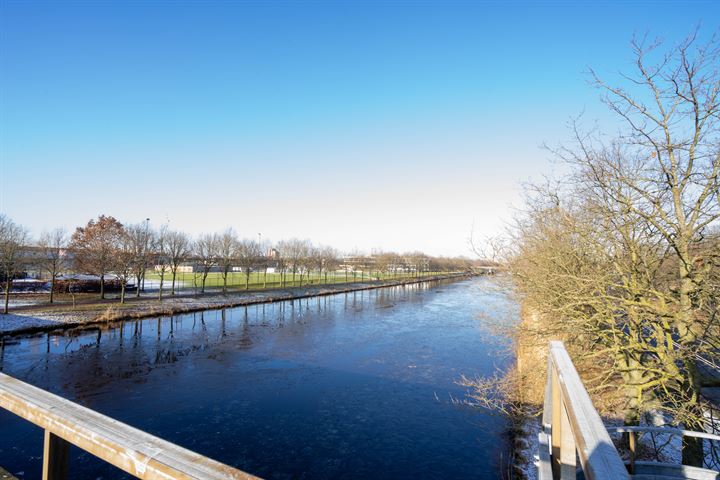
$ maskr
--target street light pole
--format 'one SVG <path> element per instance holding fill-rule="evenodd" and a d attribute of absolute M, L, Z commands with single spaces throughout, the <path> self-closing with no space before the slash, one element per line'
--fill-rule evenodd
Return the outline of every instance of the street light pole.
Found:
<path fill-rule="evenodd" d="M 147 269 L 147 257 L 149 246 L 149 224 L 150 218 L 146 218 L 145 223 L 145 234 L 144 238 L 145 244 L 143 250 L 143 265 L 146 271 Z M 142 282 L 141 291 L 145 293 L 145 278 L 146 274 L 143 270 L 142 278 Z"/>

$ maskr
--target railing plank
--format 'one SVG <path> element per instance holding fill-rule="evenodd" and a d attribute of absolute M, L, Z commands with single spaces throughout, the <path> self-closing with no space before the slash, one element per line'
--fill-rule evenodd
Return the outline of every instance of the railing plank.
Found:
<path fill-rule="evenodd" d="M 544 431 L 540 431 L 539 436 L 538 469 L 538 480 L 553 480 L 553 475 L 550 452 L 549 435 Z"/>
<path fill-rule="evenodd" d="M 551 453 L 551 444 L 550 440 L 552 419 L 553 405 L 552 388 L 553 368 L 551 360 L 548 358 L 543 410 L 541 428 L 539 435 L 538 475 L 539 480 L 553 480 L 553 467 Z"/>
<path fill-rule="evenodd" d="M 699 438 L 716 441 L 720 441 L 720 435 L 713 434 L 705 432 L 686 430 L 672 427 L 658 426 L 644 426 L 608 426 L 606 430 L 621 433 L 627 433 L 631 432 L 644 433 L 651 433 Z"/>
<path fill-rule="evenodd" d="M 577 448 L 568 413 L 565 404 L 561 410 L 561 419 L 560 442 L 561 446 L 559 459 L 561 476 L 561 480 L 576 480 L 576 452 Z"/>
<path fill-rule="evenodd" d="M 578 455 L 586 478 L 590 480 L 621 479 L 630 477 L 622 460 L 611 440 L 603 422 L 593 405 L 589 396 L 570 358 L 561 342 L 551 342 L 549 355 L 556 373 L 563 404 L 566 410 L 576 446 Z M 556 432 L 551 432 L 554 437 Z"/>
<path fill-rule="evenodd" d="M 204 480 L 225 479 L 253 479 L 257 477 L 218 462 L 142 431 L 4 374 L 0 373 L 0 406 L 109 463 L 141 479 L 200 479 Z"/>
<path fill-rule="evenodd" d="M 70 444 L 66 441 L 45 429 L 44 439 L 43 458 L 43 465 L 42 480 L 66 480 L 68 472 L 69 450 Z"/>
<path fill-rule="evenodd" d="M 553 368 L 551 374 L 551 392 L 552 406 L 551 429 L 551 433 L 553 480 L 561 480 L 563 476 L 562 461 L 562 439 L 563 435 L 562 422 L 562 418 L 565 414 L 563 406 L 557 373 Z"/>

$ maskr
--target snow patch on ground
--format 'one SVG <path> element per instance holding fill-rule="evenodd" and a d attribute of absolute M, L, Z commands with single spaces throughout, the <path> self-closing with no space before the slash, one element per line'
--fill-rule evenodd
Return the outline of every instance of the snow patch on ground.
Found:
<path fill-rule="evenodd" d="M 263 291 L 235 292 L 213 292 L 198 296 L 187 294 L 172 296 L 166 293 L 161 303 L 156 297 L 144 296 L 138 301 L 128 296 L 128 302 L 123 305 L 113 302 L 91 304 L 81 303 L 77 305 L 78 310 L 73 310 L 71 306 L 57 304 L 48 311 L 49 305 L 40 305 L 36 308 L 20 309 L 15 313 L 7 315 L 0 314 L 0 335 L 18 333 L 32 329 L 51 329 L 62 326 L 80 326 L 84 324 L 96 322 L 111 322 L 132 319 L 171 315 L 210 309 L 230 308 L 266 302 L 292 300 L 320 295 L 332 294 L 411 283 L 454 277 L 431 277 L 409 282 L 395 281 L 376 283 L 362 283 L 298 287 Z"/>
<path fill-rule="evenodd" d="M 57 316 L 49 315 L 36 316 L 12 314 L 0 314 L 0 332 L 30 328 L 37 328 L 57 326 L 60 323 L 64 323 Z"/>
<path fill-rule="evenodd" d="M 528 480 L 538 480 L 538 467 L 539 435 L 541 426 L 540 417 L 528 417 L 520 422 L 514 441 L 515 470 L 519 477 Z M 680 435 L 648 432 L 640 436 L 638 440 L 638 453 L 637 460 L 644 460 L 655 461 L 678 465 L 682 464 L 682 439 Z M 717 470 L 720 446 L 720 442 L 705 441 L 705 468 Z M 651 414 L 643 419 L 642 424 L 648 426 L 666 426 L 674 429 L 661 414 Z M 611 430 L 610 436 L 617 447 L 620 443 L 622 434 Z M 606 426 L 611 427 L 622 427 L 622 421 L 606 420 Z M 629 462 L 629 452 L 624 449 L 618 449 L 624 461 Z"/>
<path fill-rule="evenodd" d="M 538 469 L 539 435 L 541 427 L 540 417 L 527 417 L 521 421 L 514 441 L 515 455 L 516 462 L 515 467 L 522 478 L 529 480 L 536 480 L 538 477 L 537 473 Z"/>

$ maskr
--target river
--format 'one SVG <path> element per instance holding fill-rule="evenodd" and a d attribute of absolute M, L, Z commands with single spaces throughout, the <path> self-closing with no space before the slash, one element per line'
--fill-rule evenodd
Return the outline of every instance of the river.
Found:
<path fill-rule="evenodd" d="M 426 283 L 246 307 L 127 322 L 107 328 L 28 337 L 6 344 L 0 357 L 1 371 L 173 442 L 265 478 L 500 478 L 508 460 L 507 422 L 502 417 L 461 404 L 468 392 L 456 383 L 460 376 L 488 375 L 508 365 L 507 342 L 488 325 L 515 320 L 518 307 L 489 276 L 458 281 Z M 42 430 L 0 409 L 0 465 L 23 480 L 41 477 Z M 124 478 L 122 473 L 79 450 L 71 450 L 70 479 Z"/>

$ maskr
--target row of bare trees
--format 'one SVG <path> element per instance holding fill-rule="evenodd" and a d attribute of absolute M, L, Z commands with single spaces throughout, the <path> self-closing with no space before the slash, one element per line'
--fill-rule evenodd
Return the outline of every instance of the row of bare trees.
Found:
<path fill-rule="evenodd" d="M 342 255 L 332 247 L 315 245 L 308 240 L 292 239 L 279 241 L 275 246 L 253 239 L 241 238 L 231 227 L 221 233 L 203 234 L 194 239 L 189 234 L 166 227 L 150 228 L 148 222 L 124 225 L 113 217 L 101 215 L 78 228 L 70 235 L 62 228 L 42 233 L 38 241 L 31 245 L 27 230 L 2 214 L 0 218 L 0 265 L 5 286 L 6 313 L 12 280 L 29 265 L 42 272 L 42 276 L 50 281 L 50 302 L 54 301 L 56 281 L 62 273 L 73 272 L 93 275 L 99 279 L 100 298 L 105 298 L 107 278 L 112 275 L 113 284 L 119 287 L 121 304 L 125 302 L 126 287 L 134 280 L 138 286 L 134 295 L 139 296 L 147 272 L 152 270 L 159 278 L 158 297 L 161 301 L 168 281 L 172 296 L 177 292 L 179 274 L 185 266 L 192 266 L 194 284 L 204 293 L 210 272 L 218 272 L 222 280 L 222 291 L 227 292 L 231 272 L 241 271 L 245 278 L 245 288 L 249 289 L 251 272 L 264 272 L 263 287 L 267 287 L 267 270 L 272 266 L 281 276 L 280 286 L 309 284 L 311 274 L 327 283 L 329 274 L 344 271 L 346 281 L 362 272 L 361 278 L 377 278 L 390 274 L 418 275 L 430 271 L 466 271 L 473 265 L 467 259 L 430 257 L 420 252 L 401 254 L 376 252 L 371 255 Z"/>
<path fill-rule="evenodd" d="M 526 207 L 512 228 L 505 255 L 527 309 L 536 319 L 525 323 L 520 336 L 527 342 L 542 344 L 553 338 L 565 339 L 597 404 L 609 414 L 623 412 L 625 424 L 637 425 L 645 414 L 662 415 L 665 420 L 692 430 L 707 429 L 702 388 L 718 381 L 703 374 L 698 363 L 720 364 L 720 119 L 720 44 L 714 39 L 701 46 L 694 35 L 677 46 L 666 49 L 661 42 L 634 41 L 635 73 L 623 76 L 618 87 L 591 73 L 606 105 L 625 124 L 617 135 L 603 135 L 596 131 L 585 132 L 577 122 L 572 123 L 575 144 L 554 150 L 571 172 L 559 182 L 530 186 Z M 703 465 L 703 441 L 685 436 L 683 443 L 684 464 Z"/>

